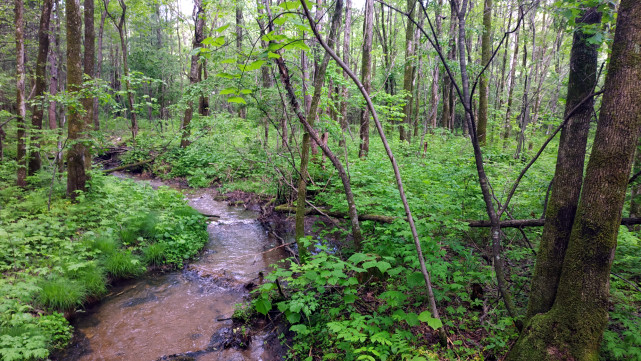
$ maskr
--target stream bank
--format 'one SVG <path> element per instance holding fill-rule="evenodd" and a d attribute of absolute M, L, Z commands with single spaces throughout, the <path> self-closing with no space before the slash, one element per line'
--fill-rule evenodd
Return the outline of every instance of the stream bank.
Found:
<path fill-rule="evenodd" d="M 236 206 L 230 207 L 212 189 L 196 190 L 181 189 L 189 205 L 203 214 L 212 216 L 208 225 L 209 241 L 201 253 L 181 270 L 165 273 L 151 273 L 140 279 L 123 282 L 112 289 L 110 294 L 101 301 L 91 306 L 72 322 L 76 330 L 73 343 L 65 352 L 54 359 L 65 360 L 279 360 L 284 353 L 277 336 L 280 332 L 279 325 L 265 321 L 250 328 L 235 324 L 231 319 L 236 305 L 246 300 L 249 290 L 262 282 L 262 274 L 269 272 L 269 265 L 288 256 L 277 240 L 261 225 L 259 212 Z M 170 184 L 155 180 L 149 180 L 151 187 L 167 185 L 180 189 L 179 184 Z M 120 178 L 129 175 L 115 174 Z"/>

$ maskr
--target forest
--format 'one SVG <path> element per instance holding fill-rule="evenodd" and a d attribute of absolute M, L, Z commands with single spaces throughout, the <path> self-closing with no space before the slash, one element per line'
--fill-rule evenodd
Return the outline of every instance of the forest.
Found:
<path fill-rule="evenodd" d="M 641 360 L 641 1 L 627 0 L 5 0 L 0 7 L 0 360 L 572 360 Z"/>

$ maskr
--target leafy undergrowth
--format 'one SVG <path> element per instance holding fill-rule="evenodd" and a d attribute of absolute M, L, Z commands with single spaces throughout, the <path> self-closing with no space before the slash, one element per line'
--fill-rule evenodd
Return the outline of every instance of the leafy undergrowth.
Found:
<path fill-rule="evenodd" d="M 129 180 L 93 173 L 86 193 L 79 195 L 77 204 L 64 197 L 65 188 L 64 179 L 56 181 L 53 188 L 50 211 L 48 205 L 50 174 L 32 177 L 28 190 L 21 190 L 13 185 L 14 165 L 8 164 L 0 170 L 0 253 L 0 360 L 45 359 L 52 349 L 64 347 L 71 338 L 71 327 L 63 315 L 82 307 L 85 302 L 96 300 L 105 294 L 110 281 L 139 276 L 150 266 L 181 267 L 183 261 L 195 255 L 208 241 L 204 217 L 186 205 L 180 193 L 165 187 L 156 190 Z"/>
<path fill-rule="evenodd" d="M 491 262 L 492 252 L 487 229 L 470 229 L 464 220 L 487 219 L 468 138 L 437 130 L 425 137 L 426 149 L 394 140 L 390 140 L 401 171 L 408 200 L 414 216 L 434 288 L 435 296 L 448 338 L 446 347 L 439 344 L 437 334 L 439 326 L 428 311 L 425 287 L 390 165 L 380 142 L 372 137 L 369 156 L 365 159 L 358 158 L 358 141 L 347 144 L 350 178 L 359 213 L 398 217 L 393 224 L 361 222 L 365 239 L 362 252 L 354 253 L 347 236 L 328 244 L 306 266 L 281 266 L 257 292 L 252 308 L 241 307 L 236 317 L 245 320 L 258 313 L 275 316 L 279 314 L 291 324 L 288 339 L 291 359 L 380 360 L 494 360 L 503 357 L 518 334 L 500 299 Z M 252 122 L 215 115 L 197 120 L 194 142 L 185 149 L 172 148 L 147 169 L 160 177 L 184 177 L 194 188 L 219 184 L 222 191 L 238 189 L 276 196 L 278 202 L 288 201 L 289 184 L 296 184 L 297 151 L 281 150 L 274 152 L 276 139 L 265 149 Z M 601 351 L 601 360 L 641 359 L 641 294 L 638 290 L 641 279 L 641 246 L 639 230 L 621 229 L 613 272 L 622 278 L 612 277 L 612 303 L 609 326 L 604 336 Z M 505 229 L 503 252 L 508 268 L 509 285 L 521 315 L 527 306 L 530 279 L 541 228 L 526 228 L 523 233 L 514 229 Z M 522 180 L 511 202 L 509 214 L 516 219 L 541 217 L 556 158 L 556 147 L 553 141 Z M 508 142 L 505 147 L 499 142 L 484 147 L 485 163 L 494 191 L 500 202 L 504 202 L 514 180 L 537 148 L 517 160 L 513 155 L 514 144 Z M 318 156 L 310 164 L 309 172 L 313 180 L 308 186 L 309 198 L 315 205 L 346 212 L 347 207 L 341 182 L 330 163 Z M 330 130 L 330 146 L 336 150 L 339 137 Z M 158 145 L 163 143 L 150 135 L 148 142 Z M 137 150 L 145 154 L 153 147 Z M 280 280 L 281 290 L 276 286 L 275 279 Z M 539 145 L 544 139 L 534 139 Z"/>

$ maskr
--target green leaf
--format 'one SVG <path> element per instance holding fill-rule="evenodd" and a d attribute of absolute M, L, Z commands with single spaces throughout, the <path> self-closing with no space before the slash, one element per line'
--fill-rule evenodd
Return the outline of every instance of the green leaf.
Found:
<path fill-rule="evenodd" d="M 238 94 L 237 89 L 235 88 L 228 88 L 221 90 L 220 95 Z"/>
<path fill-rule="evenodd" d="M 247 65 L 240 65 L 238 66 L 241 71 L 251 71 L 259 69 L 265 62 L 264 60 L 257 60 Z"/>
<path fill-rule="evenodd" d="M 309 51 L 311 50 L 307 44 L 305 44 L 305 42 L 301 40 L 296 40 L 284 46 L 284 49 L 299 49 L 305 51 Z"/>
<path fill-rule="evenodd" d="M 377 261 L 376 267 L 382 272 L 380 273 L 385 273 L 385 271 L 386 271 L 391 267 L 390 263 L 383 261 L 379 261 L 378 263 Z"/>
<path fill-rule="evenodd" d="M 270 51 L 268 51 L 268 58 L 280 58 L 280 55 Z"/>
<path fill-rule="evenodd" d="M 262 298 L 260 298 L 256 300 L 255 305 L 256 311 L 264 315 L 268 315 L 266 314 L 272 309 L 272 305 L 270 301 L 266 299 Z"/>
<path fill-rule="evenodd" d="M 293 324 L 299 322 L 301 317 L 300 313 L 288 311 L 286 313 L 286 317 L 289 322 Z"/>
<path fill-rule="evenodd" d="M 231 97 L 227 99 L 227 102 L 232 103 L 247 104 L 246 101 L 241 97 L 237 97 L 237 96 L 235 97 Z"/>
<path fill-rule="evenodd" d="M 302 324 L 296 324 L 298 325 L 294 325 L 289 329 L 292 331 L 298 333 L 302 335 L 306 335 L 309 334 L 309 330 L 308 330 L 306 325 Z"/>
<path fill-rule="evenodd" d="M 354 253 L 353 255 L 349 257 L 348 261 L 353 263 L 356 264 L 357 264 L 363 261 L 363 260 L 370 259 L 371 257 L 371 256 L 361 253 Z"/>
<path fill-rule="evenodd" d="M 301 5 L 302 4 L 298 1 L 286 1 L 277 6 L 279 6 L 285 10 L 294 10 L 298 9 Z"/>
<path fill-rule="evenodd" d="M 216 32 L 220 33 L 227 29 L 230 25 L 231 24 L 226 24 L 222 26 L 215 29 Z"/>

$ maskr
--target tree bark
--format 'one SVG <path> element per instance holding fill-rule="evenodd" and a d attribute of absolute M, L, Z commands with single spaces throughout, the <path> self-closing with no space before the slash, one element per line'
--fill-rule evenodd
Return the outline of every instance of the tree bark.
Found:
<path fill-rule="evenodd" d="M 367 93 L 371 92 L 372 64 L 372 57 L 371 53 L 372 49 L 373 27 L 374 0 L 366 0 L 365 5 L 365 18 L 363 30 L 364 39 L 363 40 L 361 70 L 361 81 L 363 84 Z M 360 142 L 359 157 L 366 158 L 369 151 L 369 118 L 370 116 L 368 108 L 361 109 L 360 120 Z"/>
<path fill-rule="evenodd" d="M 94 0 L 84 0 L 84 74 L 93 80 L 95 73 L 95 41 L 94 18 Z M 93 127 L 94 121 L 93 110 L 94 112 L 94 97 L 86 97 L 81 100 L 85 111 L 84 115 L 85 127 L 87 131 Z M 90 169 L 92 164 L 91 149 L 89 146 L 85 146 L 85 168 Z"/>
<path fill-rule="evenodd" d="M 488 76 L 486 71 L 480 76 L 479 91 L 479 107 L 477 129 L 477 135 L 480 145 L 482 146 L 486 145 L 488 110 L 488 95 L 489 91 L 488 84 Z M 481 66 L 486 66 L 489 62 L 491 57 L 492 47 L 491 37 L 492 27 L 492 0 L 485 0 L 484 8 L 483 23 L 484 27 L 482 37 L 481 54 Z"/>
<path fill-rule="evenodd" d="M 605 83 L 605 93 L 590 159 L 588 163 L 581 196 L 564 261 L 555 301 L 550 311 L 532 317 L 518 340 L 508 355 L 506 360 L 598 360 L 600 341 L 608 320 L 610 271 L 614 257 L 617 237 L 630 170 L 641 127 L 641 85 L 641 69 L 639 57 L 639 45 L 641 41 L 641 3 L 635 0 L 621 0 L 610 64 Z"/>
<path fill-rule="evenodd" d="M 82 142 L 84 135 L 84 123 L 80 109 L 72 106 L 68 108 L 68 139 L 71 145 L 67 155 L 67 195 L 73 199 L 77 197 L 77 191 L 84 191 L 86 182 L 85 163 L 84 159 L 85 155 L 85 146 Z M 82 82 L 82 62 L 81 55 L 82 33 L 82 20 L 79 0 L 66 0 L 66 15 L 67 21 L 66 25 L 67 35 L 67 89 L 71 94 L 81 92 Z"/>
<path fill-rule="evenodd" d="M 97 53 L 96 70 L 96 79 L 100 79 L 102 74 L 103 50 L 104 25 L 106 18 L 106 12 L 104 10 L 101 14 L 101 17 L 98 35 Z M 98 98 L 94 96 L 93 105 L 93 118 L 94 128 L 96 131 L 100 130 Z M 107 2 L 110 0 L 106 0 Z"/>
<path fill-rule="evenodd" d="M 193 49 L 201 47 L 202 42 L 204 39 L 204 18 L 205 14 L 202 2 L 202 0 L 194 0 L 194 4 L 196 12 L 195 16 L 195 28 L 193 44 Z M 183 148 L 187 147 L 190 143 L 189 138 L 191 133 L 190 130 L 190 126 L 193 115 L 193 100 L 190 100 L 185 111 L 181 126 L 182 132 L 180 146 Z M 195 54 L 191 56 L 191 61 L 189 77 L 190 85 L 193 86 L 199 82 L 200 76 L 199 54 Z"/>
<path fill-rule="evenodd" d="M 36 101 L 32 109 L 32 116 L 31 123 L 32 127 L 31 142 L 31 147 L 28 164 L 28 174 L 32 175 L 39 171 L 41 166 L 40 146 L 38 132 L 42 130 L 42 126 L 44 111 L 44 100 L 42 99 L 46 86 L 46 73 L 47 57 L 49 50 L 49 36 L 48 32 L 53 4 L 53 0 L 45 0 L 43 4 L 38 33 L 38 53 L 36 66 L 35 83 L 34 97 Z"/>
<path fill-rule="evenodd" d="M 518 63 L 519 45 L 519 40 L 520 28 L 516 30 L 514 44 L 514 52 L 512 58 L 508 82 L 508 95 L 507 106 L 505 116 L 505 123 L 503 135 L 503 148 L 506 148 L 509 139 L 511 134 L 511 113 L 512 109 L 513 99 L 514 90 L 516 86 L 516 68 Z"/>
<path fill-rule="evenodd" d="M 26 187 L 26 181 L 27 168 L 26 159 L 26 126 L 25 121 L 26 113 L 25 90 L 25 61 L 24 28 L 24 5 L 22 0 L 15 0 L 15 24 L 16 54 L 17 58 L 16 67 L 17 71 L 16 75 L 17 123 L 17 153 L 16 158 L 18 166 L 17 169 L 17 185 L 20 187 Z"/>
<path fill-rule="evenodd" d="M 352 0 L 346 0 L 345 9 L 345 26 L 344 31 L 343 54 L 343 61 L 349 65 L 350 53 L 351 27 Z M 346 84 L 341 87 L 342 103 L 341 101 L 340 122 L 341 128 L 344 134 L 349 131 L 349 124 L 347 118 L 347 111 L 349 95 L 349 91 Z M 346 81 L 348 80 L 348 74 L 343 70 L 343 76 Z M 340 146 L 344 145 L 344 136 L 340 141 Z"/>
<path fill-rule="evenodd" d="M 545 217 L 547 221 L 544 227 L 533 277 L 526 320 L 538 313 L 545 313 L 551 308 L 555 298 L 564 258 L 578 203 L 582 182 L 586 148 L 594 102 L 593 98 L 582 103 L 567 121 L 561 133 L 555 173 L 552 184 L 552 190 Z M 576 20 L 577 26 L 575 30 L 570 62 L 570 70 L 566 106 L 566 115 L 594 91 L 597 79 L 597 70 L 598 44 L 591 44 L 586 41 L 591 35 L 584 34 L 582 30 L 585 26 L 601 23 L 601 17 L 596 8 L 585 10 L 584 15 Z"/>
<path fill-rule="evenodd" d="M 414 74 L 413 58 L 415 54 L 414 39 L 414 23 L 411 21 L 407 21 L 405 37 L 405 60 L 404 69 L 403 88 L 405 92 L 405 104 L 403 108 L 404 120 L 399 126 L 399 139 L 403 141 L 407 140 L 408 136 L 411 131 L 412 115 L 412 109 Z M 407 0 L 407 8 L 408 16 L 414 16 L 416 5 L 416 0 Z"/>

